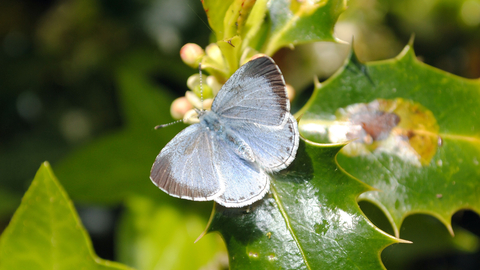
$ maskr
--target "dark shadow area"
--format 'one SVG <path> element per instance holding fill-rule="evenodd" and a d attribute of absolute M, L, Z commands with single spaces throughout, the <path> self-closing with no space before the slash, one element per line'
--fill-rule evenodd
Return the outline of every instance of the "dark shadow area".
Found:
<path fill-rule="evenodd" d="M 395 244 L 386 248 L 382 253 L 382 259 L 387 269 L 391 270 L 402 269 L 454 269 L 471 270 L 480 268 L 480 240 L 476 234 L 478 231 L 478 226 L 474 229 L 475 233 L 464 228 L 471 226 L 480 222 L 478 215 L 471 215 L 472 211 L 458 211 L 452 220 L 452 224 L 456 237 L 452 237 L 444 225 L 438 220 L 431 215 L 417 214 L 413 215 L 406 218 L 400 230 L 400 238 L 414 242 L 411 244 Z"/>

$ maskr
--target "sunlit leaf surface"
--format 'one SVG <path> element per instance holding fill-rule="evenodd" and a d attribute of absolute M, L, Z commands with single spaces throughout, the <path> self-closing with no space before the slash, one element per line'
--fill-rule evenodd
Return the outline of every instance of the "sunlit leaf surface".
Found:
<path fill-rule="evenodd" d="M 450 219 L 453 213 L 463 208 L 480 211 L 480 123 L 480 81 L 461 78 L 433 68 L 418 61 L 409 44 L 400 55 L 394 59 L 366 64 L 359 63 L 354 54 L 343 69 L 323 84 L 318 86 L 303 115 L 300 128 L 306 137 L 317 142 L 339 142 L 349 140 L 354 140 L 340 152 L 338 159 L 340 166 L 359 179 L 378 189 L 362 194 L 360 198 L 371 201 L 383 209 L 393 224 L 397 236 L 404 217 L 413 213 L 428 213 L 440 219 L 451 232 Z"/>
<path fill-rule="evenodd" d="M 313 143 L 301 141 L 297 156 L 293 164 L 285 170 L 273 176 L 271 191 L 265 199 L 246 208 L 236 209 L 228 209 L 216 205 L 209 231 L 219 231 L 225 240 L 229 254 L 231 269 L 383 269 L 380 258 L 382 248 L 399 241 L 384 233 L 371 224 L 361 212 L 355 200 L 363 192 L 368 191 L 369 187 L 344 173 L 336 164 L 335 156 L 343 145 L 317 145 Z"/>
<path fill-rule="evenodd" d="M 270 1 L 269 10 L 269 14 L 271 22 L 271 28 L 269 32 L 270 37 L 266 44 L 265 53 L 271 55 L 281 47 L 320 41 L 335 41 L 333 34 L 333 28 L 339 15 L 346 9 L 346 2 L 342 0 L 301 1 L 283 0 L 277 1 Z"/>

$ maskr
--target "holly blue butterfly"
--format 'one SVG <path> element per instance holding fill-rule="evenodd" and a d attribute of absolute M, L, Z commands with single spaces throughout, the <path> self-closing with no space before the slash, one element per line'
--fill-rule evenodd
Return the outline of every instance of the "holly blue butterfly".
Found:
<path fill-rule="evenodd" d="M 200 122 L 189 126 L 179 133 L 164 147 L 156 158 L 151 171 L 150 180 L 162 190 L 172 196 L 195 201 L 207 201 L 212 200 L 226 207 L 243 207 L 262 199 L 269 189 L 270 183 L 270 174 L 284 169 L 294 160 L 299 143 L 299 136 L 297 122 L 290 112 L 290 107 L 283 75 L 271 57 L 261 56 L 250 61 L 239 68 L 222 87 L 215 98 L 210 111 L 197 110 Z"/>

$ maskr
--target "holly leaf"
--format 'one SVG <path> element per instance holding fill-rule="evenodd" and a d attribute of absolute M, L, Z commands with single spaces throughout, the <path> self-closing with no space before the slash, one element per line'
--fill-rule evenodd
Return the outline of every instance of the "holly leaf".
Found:
<path fill-rule="evenodd" d="M 217 41 L 226 41 L 230 49 L 239 45 L 240 41 L 233 45 L 232 37 L 239 36 L 243 42 L 242 51 L 248 46 L 269 55 L 273 55 L 279 48 L 318 41 L 336 41 L 333 35 L 333 28 L 339 16 L 346 8 L 346 2 L 341 0 L 301 1 L 282 0 L 272 1 L 260 0 L 256 1 L 250 0 L 231 0 L 227 1 L 215 0 L 202 1 L 209 23 L 215 34 Z M 259 48 L 262 43 L 264 48 Z"/>
<path fill-rule="evenodd" d="M 30 187 L 24 196 L 21 204 L 15 213 L 10 223 L 3 233 L 0 239 L 0 269 L 10 270 L 17 269 L 127 269 L 132 269 L 117 263 L 101 259 L 95 255 L 91 242 L 68 196 L 56 179 L 48 163 L 44 162 L 38 171 Z"/>
<path fill-rule="evenodd" d="M 264 47 L 264 52 L 268 55 L 273 55 L 280 47 L 291 46 L 312 42 L 321 41 L 330 41 L 335 42 L 336 40 L 333 35 L 333 29 L 338 17 L 346 8 L 346 2 L 342 0 L 301 1 L 283 0 L 271 1 L 268 9 L 271 22 L 270 36 Z"/>
<path fill-rule="evenodd" d="M 360 195 L 361 199 L 371 201 L 383 210 L 394 227 L 395 235 L 399 236 L 399 229 L 405 217 L 414 213 L 425 213 L 435 216 L 453 233 L 450 221 L 452 214 L 461 209 L 471 209 L 480 214 L 480 201 L 478 195 L 480 191 L 480 114 L 477 107 L 480 102 L 480 80 L 472 80 L 461 78 L 429 66 L 417 60 L 409 44 L 398 57 L 393 59 L 365 64 L 360 63 L 354 54 L 341 70 L 323 84 L 318 84 L 310 102 L 301 113 L 303 115 L 300 128 L 306 137 L 317 142 L 339 142 L 349 140 L 354 140 L 340 152 L 338 159 L 340 166 L 357 178 L 378 189 Z"/>
<path fill-rule="evenodd" d="M 384 269 L 379 254 L 387 246 L 401 241 L 377 229 L 362 213 L 356 201 L 359 194 L 372 189 L 363 183 L 349 176 L 336 164 L 335 156 L 344 144 L 320 145 L 306 141 L 301 141 L 295 161 L 285 170 L 273 176 L 270 194 L 264 199 L 246 208 L 235 209 L 216 206 L 210 222 L 209 231 L 219 231 L 226 243 L 229 254 L 231 269 Z"/>

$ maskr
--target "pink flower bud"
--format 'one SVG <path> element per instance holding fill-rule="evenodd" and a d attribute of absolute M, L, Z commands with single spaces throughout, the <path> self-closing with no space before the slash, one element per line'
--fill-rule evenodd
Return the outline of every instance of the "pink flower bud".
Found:
<path fill-rule="evenodd" d="M 182 119 L 187 111 L 191 110 L 193 107 L 187 99 L 186 97 L 181 97 L 176 99 L 172 102 L 170 110 L 171 114 L 174 119 Z"/>
<path fill-rule="evenodd" d="M 198 68 L 198 66 L 202 58 L 205 54 L 204 50 L 198 45 L 193 43 L 187 43 L 181 48 L 180 53 L 181 58 L 185 64 L 189 66 L 194 68 Z"/>

